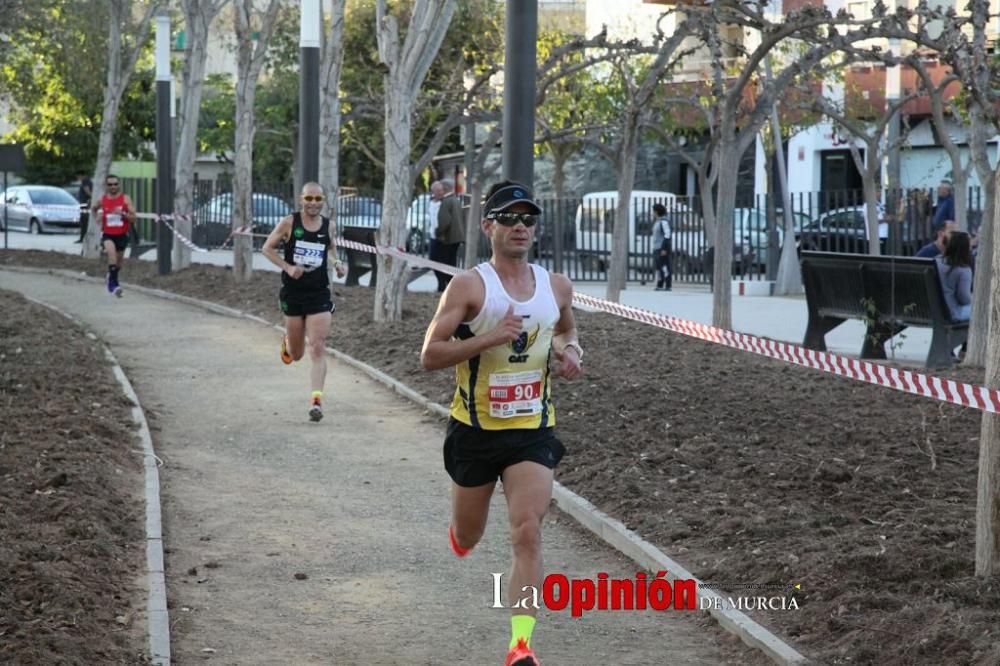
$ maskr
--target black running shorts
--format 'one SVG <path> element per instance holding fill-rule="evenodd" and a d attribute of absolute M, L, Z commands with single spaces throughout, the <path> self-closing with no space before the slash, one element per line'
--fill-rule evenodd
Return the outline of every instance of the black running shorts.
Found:
<path fill-rule="evenodd" d="M 279 295 L 279 307 L 286 316 L 304 316 L 334 311 L 335 307 L 332 301 L 331 293 L 329 287 L 318 290 L 303 291 L 282 286 Z"/>
<path fill-rule="evenodd" d="M 103 233 L 101 239 L 101 243 L 103 247 L 104 241 L 111 241 L 114 245 L 115 248 L 118 253 L 124 253 L 128 245 L 128 233 L 114 235 Z"/>
<path fill-rule="evenodd" d="M 565 453 L 565 448 L 555 436 L 553 428 L 495 430 L 485 430 L 472 427 L 452 418 L 448 422 L 443 451 L 445 468 L 455 483 L 464 487 L 475 487 L 494 482 L 499 479 L 504 469 L 514 464 L 525 461 L 535 462 L 551 469 L 555 468 Z"/>

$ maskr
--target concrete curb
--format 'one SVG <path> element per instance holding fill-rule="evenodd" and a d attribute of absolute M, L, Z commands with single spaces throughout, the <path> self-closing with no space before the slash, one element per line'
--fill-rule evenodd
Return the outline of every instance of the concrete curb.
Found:
<path fill-rule="evenodd" d="M 559 508 L 606 543 L 649 571 L 666 571 L 668 580 L 686 579 L 696 581 L 700 607 L 704 599 L 709 614 L 726 630 L 740 638 L 747 645 L 763 652 L 777 664 L 797 666 L 810 663 L 808 659 L 757 622 L 738 610 L 727 607 L 725 597 L 702 587 L 701 582 L 682 566 L 652 544 L 646 541 L 619 521 L 599 510 L 593 504 L 555 481 L 553 496 Z M 436 415 L 447 418 L 448 410 L 383 372 L 338 350 L 326 347 L 328 353 L 359 370 Z M 222 315 L 250 319 L 284 333 L 284 328 L 251 314 L 189 297 L 140 286 L 126 285 L 131 289 L 147 294 L 196 306 Z M 101 282 L 97 279 L 62 270 L 51 270 L 15 267 L 15 270 L 58 274 L 83 280 Z"/>
<path fill-rule="evenodd" d="M 108 360 L 125 396 L 133 402 L 132 417 L 139 430 L 138 435 L 142 442 L 145 477 L 146 519 L 145 524 L 146 538 L 148 642 L 151 663 L 157 666 L 170 666 L 171 658 L 169 624 L 169 614 L 167 606 L 162 535 L 160 492 L 157 458 L 153 449 L 151 434 L 140 401 L 131 384 L 111 350 L 102 343 L 105 355 Z M 70 320 L 82 330 L 88 330 L 84 323 L 53 305 L 24 295 L 27 300 L 49 309 Z M 96 336 L 88 332 L 88 336 L 96 340 Z"/>

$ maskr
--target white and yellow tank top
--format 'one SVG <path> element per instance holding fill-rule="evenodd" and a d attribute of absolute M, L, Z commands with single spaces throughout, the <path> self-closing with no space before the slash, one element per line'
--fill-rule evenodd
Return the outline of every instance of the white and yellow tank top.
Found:
<path fill-rule="evenodd" d="M 554 327 L 560 315 L 548 273 L 544 268 L 531 264 L 535 282 L 534 294 L 526 301 L 517 301 L 507 293 L 492 265 L 487 262 L 474 267 L 486 287 L 483 307 L 473 320 L 459 325 L 455 338 L 464 339 L 491 331 L 502 321 L 510 305 L 514 306 L 514 313 L 523 317 L 522 334 L 512 342 L 485 350 L 478 355 L 456 366 L 457 386 L 451 407 L 451 416 L 462 423 L 486 430 L 500 430 L 526 428 L 535 429 L 555 426 L 555 411 L 550 399 L 550 381 L 548 365 Z"/>

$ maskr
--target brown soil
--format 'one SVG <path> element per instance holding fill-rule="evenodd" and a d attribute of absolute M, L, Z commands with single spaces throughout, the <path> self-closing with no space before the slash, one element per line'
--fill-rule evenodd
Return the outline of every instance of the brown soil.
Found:
<path fill-rule="evenodd" d="M 559 480 L 664 549 L 704 581 L 732 583 L 801 584 L 801 590 L 758 593 L 731 589 L 733 595 L 794 597 L 799 609 L 751 612 L 755 618 L 819 663 L 1000 664 L 1000 640 L 996 623 L 1000 607 L 1000 578 L 978 579 L 973 576 L 979 413 L 764 359 L 604 315 L 577 312 L 578 325 L 587 355 L 585 379 L 555 386 L 560 435 L 569 451 L 558 473 Z M 335 287 L 337 307 L 329 344 L 377 367 L 441 403 L 449 402 L 453 378 L 449 372 L 424 373 L 417 362 L 423 334 L 437 301 L 431 294 L 407 294 L 402 323 L 374 324 L 370 289 Z M 160 279 L 149 262 L 131 262 L 123 272 L 123 280 L 201 298 L 280 321 L 276 305 L 277 275 L 258 273 L 249 285 L 235 285 L 229 270 L 201 265 Z M 96 264 L 59 253 L 0 251 L 0 263 L 100 272 Z M 965 381 L 980 382 L 983 373 L 961 368 L 944 374 Z"/>
<path fill-rule="evenodd" d="M 145 661 L 145 591 L 140 587 L 144 564 L 142 457 L 135 455 L 130 406 L 112 374 L 101 345 L 63 317 L 10 292 L 0 291 L 0 496 L 0 664 L 141 664 Z"/>

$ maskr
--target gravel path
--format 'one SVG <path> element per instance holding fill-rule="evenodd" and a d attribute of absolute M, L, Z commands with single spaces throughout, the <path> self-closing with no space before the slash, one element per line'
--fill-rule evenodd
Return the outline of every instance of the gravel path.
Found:
<path fill-rule="evenodd" d="M 147 411 L 161 467 L 168 591 L 175 663 L 262 664 L 500 664 L 505 651 L 509 626 L 506 611 L 492 608 L 492 572 L 505 572 L 509 565 L 505 509 L 498 492 L 487 536 L 472 556 L 459 562 L 446 547 L 449 483 L 439 458 L 444 425 L 351 368 L 331 360 L 327 383 L 327 416 L 319 425 L 307 422 L 308 364 L 284 367 L 277 358 L 278 335 L 265 327 L 127 291 L 123 300 L 112 299 L 93 283 L 0 270 L 2 286 L 54 304 L 83 320 L 114 349 Z M 543 612 L 533 643 L 545 664 L 719 664 L 726 660 L 717 644 L 728 639 L 699 615 L 672 612 L 595 612 L 575 620 L 568 612 Z M 549 517 L 544 534 L 547 571 L 593 580 L 598 572 L 625 578 L 635 576 L 635 566 L 557 514 Z"/>

